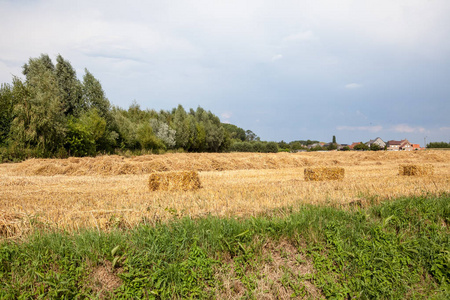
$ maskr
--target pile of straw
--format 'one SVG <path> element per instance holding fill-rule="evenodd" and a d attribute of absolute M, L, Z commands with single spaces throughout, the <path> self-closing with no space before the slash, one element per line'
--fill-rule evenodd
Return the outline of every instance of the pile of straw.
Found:
<path fill-rule="evenodd" d="M 434 166 L 429 164 L 423 165 L 406 164 L 404 165 L 399 165 L 399 175 L 402 176 L 420 176 L 433 175 L 434 171 Z"/>
<path fill-rule="evenodd" d="M 340 167 L 316 167 L 314 168 L 305 168 L 304 173 L 305 181 L 315 181 L 336 180 L 342 180 L 344 177 L 345 173 L 345 169 Z"/>
<path fill-rule="evenodd" d="M 18 221 L 20 221 L 18 217 L 13 214 L 9 214 L 2 212 L 0 212 L 3 216 L 0 216 L 0 239 L 1 237 L 5 237 L 7 238 L 15 235 L 17 230 Z"/>
<path fill-rule="evenodd" d="M 180 190 L 184 191 L 191 190 L 195 190 L 201 188 L 198 172 L 192 171 L 172 171 L 168 172 L 155 172 L 150 174 L 149 181 L 149 187 L 151 191 L 161 190 L 166 191 L 171 191 Z"/>

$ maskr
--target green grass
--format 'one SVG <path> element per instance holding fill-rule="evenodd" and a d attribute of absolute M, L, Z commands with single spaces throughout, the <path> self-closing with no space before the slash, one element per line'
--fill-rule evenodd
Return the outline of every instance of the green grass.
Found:
<path fill-rule="evenodd" d="M 4 241 L 0 243 L 0 299 L 77 299 L 91 298 L 136 299 L 226 298 L 230 296 L 247 299 L 255 299 L 265 295 L 270 298 L 281 297 L 281 292 L 297 297 L 412 299 L 448 299 L 450 295 L 450 194 L 412 198 L 403 198 L 363 208 L 353 207 L 303 206 L 299 213 L 292 213 L 289 208 L 271 212 L 255 218 L 238 219 L 209 217 L 195 220 L 183 218 L 153 227 L 141 226 L 128 231 L 101 232 L 90 230 L 75 233 L 43 232 L 31 236 L 25 241 Z M 309 264 L 314 272 L 303 273 L 298 270 Z"/>

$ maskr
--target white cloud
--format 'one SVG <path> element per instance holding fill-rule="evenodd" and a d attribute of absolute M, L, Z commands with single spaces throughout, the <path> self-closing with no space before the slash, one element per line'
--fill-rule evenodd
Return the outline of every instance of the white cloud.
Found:
<path fill-rule="evenodd" d="M 346 84 L 345 87 L 347 89 L 356 89 L 362 87 L 362 85 L 361 84 L 353 83 L 348 83 L 350 84 Z"/>
<path fill-rule="evenodd" d="M 365 114 L 358 110 L 356 111 L 356 115 L 361 117 L 365 119 L 369 119 L 368 118 Z"/>
<path fill-rule="evenodd" d="M 307 31 L 306 31 L 290 35 L 282 39 L 286 42 L 293 41 L 305 41 L 317 39 L 313 33 L 313 32 L 309 30 Z"/>
<path fill-rule="evenodd" d="M 381 131 L 384 128 L 380 125 L 377 125 L 373 126 L 339 126 L 338 125 L 337 130 L 344 131 L 362 131 L 377 132 Z"/>
<path fill-rule="evenodd" d="M 444 131 L 450 131 L 450 127 L 443 127 L 439 128 L 439 130 Z"/>
<path fill-rule="evenodd" d="M 423 133 L 427 132 L 425 128 L 421 127 L 412 127 L 406 124 L 400 124 L 392 126 L 390 130 L 395 132 L 404 133 Z"/>
<path fill-rule="evenodd" d="M 226 111 L 228 112 L 224 112 L 221 114 L 222 120 L 223 123 L 227 123 L 231 122 L 229 120 L 232 116 L 232 112 Z"/>
<path fill-rule="evenodd" d="M 271 60 L 274 61 L 275 61 L 279 60 L 283 58 L 283 55 L 281 54 L 276 54 L 278 55 L 274 55 Z"/>

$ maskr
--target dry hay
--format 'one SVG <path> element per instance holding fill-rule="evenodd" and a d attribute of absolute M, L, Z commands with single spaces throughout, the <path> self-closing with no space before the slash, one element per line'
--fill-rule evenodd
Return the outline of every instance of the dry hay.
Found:
<path fill-rule="evenodd" d="M 192 171 L 172 171 L 168 172 L 156 172 L 151 174 L 149 178 L 149 187 L 151 191 L 161 190 L 166 191 L 183 190 L 181 191 L 195 190 L 200 188 L 201 186 L 199 177 L 198 172 Z"/>
<path fill-rule="evenodd" d="M 421 196 L 427 194 L 450 193 L 450 151 L 357 152 L 333 152 L 261 154 L 241 153 L 219 154 L 206 153 L 151 155 L 129 158 L 123 157 L 70 158 L 66 160 L 30 160 L 24 163 L 0 164 L 0 239 L 19 238 L 37 230 L 50 229 L 76 231 L 82 228 L 95 228 L 108 231 L 117 228 L 129 228 L 142 224 L 156 224 L 177 217 L 187 216 L 192 218 L 212 215 L 222 217 L 233 217 L 256 216 L 264 212 L 286 207 L 301 207 L 298 203 L 341 205 L 351 202 L 364 207 L 366 199 L 386 200 L 406 196 Z M 194 168 L 203 168 L 206 172 L 199 172 L 202 188 L 192 192 L 176 191 L 167 192 L 163 190 L 149 192 L 149 177 L 153 169 L 165 169 L 169 171 L 198 170 Z M 345 180 L 304 181 L 303 172 L 306 167 L 345 167 Z M 56 164 L 62 168 L 74 167 L 70 172 L 57 176 L 39 176 L 17 175 L 17 167 L 29 166 L 31 170 L 42 164 Z M 434 176 L 398 176 L 398 168 L 400 164 L 434 165 Z M 94 165 L 107 165 L 106 161 L 115 161 L 113 172 L 136 172 L 127 165 L 136 166 L 143 165 L 142 173 L 134 175 L 106 176 L 98 173 L 101 169 Z M 269 169 L 271 162 L 277 164 L 277 169 Z M 224 171 L 213 171 L 209 169 L 222 167 Z M 109 170 L 105 167 L 103 171 L 108 175 Z"/>
<path fill-rule="evenodd" d="M 0 221 L 0 237 L 7 237 L 5 238 L 11 237 L 17 234 L 17 230 L 20 224 L 20 218 L 18 215 L 5 213 L 7 212 L 0 211 L 1 212 Z"/>
<path fill-rule="evenodd" d="M 358 165 L 373 165 L 373 163 L 384 163 L 407 164 L 420 162 L 429 163 L 445 162 L 449 160 L 446 151 L 422 151 L 408 152 L 404 151 L 348 152 L 337 152 L 283 153 L 269 153 L 265 154 L 257 153 L 170 153 L 162 155 L 147 155 L 132 157 L 123 157 L 118 155 L 61 159 L 32 159 L 16 164 L 10 164 L 8 175 L 43 176 L 63 175 L 72 176 L 94 176 L 137 175 L 150 174 L 154 172 L 191 170 L 202 171 L 251 170 L 297 168 L 313 166 L 337 166 L 346 167 Z"/>
<path fill-rule="evenodd" d="M 420 176 L 433 175 L 434 171 L 434 169 L 433 165 L 428 164 L 422 165 L 408 164 L 404 164 L 406 165 L 399 165 L 399 175 L 404 176 Z"/>
<path fill-rule="evenodd" d="M 305 180 L 308 181 L 315 181 L 336 180 L 342 180 L 344 177 L 345 173 L 345 169 L 340 167 L 317 167 L 313 168 L 305 168 L 304 172 Z"/>

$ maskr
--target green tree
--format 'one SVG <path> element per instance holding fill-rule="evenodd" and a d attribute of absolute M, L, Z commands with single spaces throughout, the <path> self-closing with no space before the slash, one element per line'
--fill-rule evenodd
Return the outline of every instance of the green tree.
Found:
<path fill-rule="evenodd" d="M 186 149 L 186 151 L 189 147 L 189 138 L 191 133 L 190 130 L 189 122 L 186 111 L 184 109 L 182 105 L 178 105 L 174 113 L 174 121 L 173 121 L 175 129 L 175 137 L 176 147 Z"/>
<path fill-rule="evenodd" d="M 283 140 L 278 143 L 278 147 L 281 149 L 287 149 L 289 148 L 289 144 L 285 142 Z"/>
<path fill-rule="evenodd" d="M 14 110 L 14 117 L 11 128 L 11 137 L 15 143 L 22 147 L 31 148 L 35 148 L 40 151 L 45 155 L 50 155 L 63 145 L 66 129 L 63 108 L 53 65 L 48 60 L 48 56 L 44 55 L 37 59 L 30 59 L 28 63 L 24 67 L 24 72 L 27 81 L 23 82 L 16 77 L 13 81 L 13 91 L 15 99 Z"/>
<path fill-rule="evenodd" d="M 246 136 L 245 140 L 248 141 L 254 141 L 258 139 L 256 138 L 258 138 L 256 134 L 250 130 L 247 130 L 246 132 Z"/>
<path fill-rule="evenodd" d="M 245 130 L 235 125 L 231 124 L 222 123 L 222 125 L 227 132 L 230 133 L 230 138 L 234 139 L 238 139 L 242 141 L 245 141 L 246 139 L 246 134 Z"/>
<path fill-rule="evenodd" d="M 269 153 L 277 153 L 278 151 L 278 146 L 276 142 L 268 142 L 266 146 L 266 152 Z"/>
<path fill-rule="evenodd" d="M 302 143 L 298 141 L 293 141 L 295 142 L 291 142 L 289 145 L 290 150 L 293 151 L 303 149 L 305 148 Z"/>
<path fill-rule="evenodd" d="M 0 89 L 0 145 L 5 142 L 9 134 L 10 129 L 13 116 L 14 99 L 13 94 L 13 89 L 11 85 L 5 84 L 1 84 Z"/>
<path fill-rule="evenodd" d="M 133 122 L 126 111 L 122 109 L 118 108 L 113 108 L 111 113 L 114 120 L 119 137 L 118 138 L 119 146 L 123 149 L 137 149 L 141 147 L 137 139 L 137 131 L 138 123 Z"/>
<path fill-rule="evenodd" d="M 156 137 L 164 143 L 165 147 L 170 149 L 175 147 L 176 143 L 175 137 L 176 131 L 170 127 L 166 122 L 160 121 L 156 119 L 150 119 L 150 124 L 154 133 Z"/>
<path fill-rule="evenodd" d="M 369 150 L 369 147 L 365 144 L 361 142 L 359 144 L 355 145 L 353 149 L 356 150 L 364 151 Z"/>
<path fill-rule="evenodd" d="M 66 115 L 70 115 L 79 116 L 82 112 L 87 110 L 86 104 L 82 102 L 82 86 L 76 76 L 76 73 L 71 64 L 60 55 L 58 55 L 56 60 L 57 60 L 55 71 L 58 87 L 60 92 L 64 110 Z"/>
<path fill-rule="evenodd" d="M 333 134 L 332 143 L 334 144 L 338 143 L 336 142 L 336 138 Z"/>
<path fill-rule="evenodd" d="M 67 124 L 67 133 L 64 145 L 70 156 L 81 156 L 96 155 L 96 145 L 95 140 L 92 133 L 86 125 L 78 119 L 73 116 L 69 116 Z"/>
<path fill-rule="evenodd" d="M 442 142 L 431 142 L 425 147 L 430 148 L 450 148 L 450 143 Z"/>
<path fill-rule="evenodd" d="M 370 146 L 370 150 L 373 151 L 377 151 L 381 150 L 381 148 L 378 144 L 374 143 L 373 142 Z"/>
<path fill-rule="evenodd" d="M 337 144 L 335 143 L 331 143 L 327 146 L 327 150 L 333 150 L 337 149 Z"/>
<path fill-rule="evenodd" d="M 95 108 L 97 109 L 101 117 L 105 118 L 105 120 L 110 121 L 110 112 L 111 106 L 109 101 L 106 97 L 103 89 L 99 81 L 85 68 L 85 74 L 83 77 L 82 94 L 83 92 L 83 103 L 88 109 Z"/>
<path fill-rule="evenodd" d="M 165 149 L 165 147 L 162 141 L 158 139 L 154 133 L 152 128 L 149 122 L 145 122 L 145 123 L 140 124 L 137 130 L 137 139 L 142 149 L 147 150 L 152 150 Z"/>

